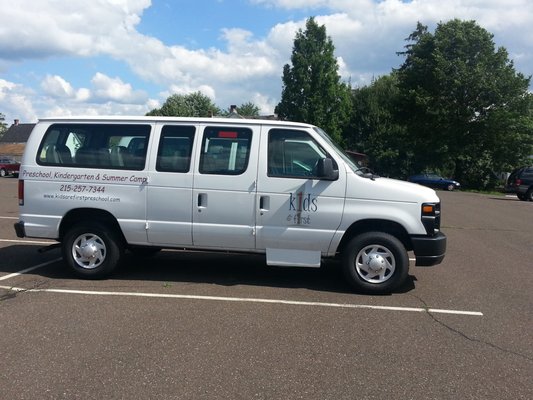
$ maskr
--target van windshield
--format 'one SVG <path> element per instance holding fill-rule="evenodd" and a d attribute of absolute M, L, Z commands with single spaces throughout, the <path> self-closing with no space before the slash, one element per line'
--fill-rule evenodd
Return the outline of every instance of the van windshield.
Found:
<path fill-rule="evenodd" d="M 353 161 L 336 142 L 333 141 L 327 133 L 320 128 L 315 126 L 314 129 L 322 138 L 328 142 L 335 151 L 343 160 L 349 167 L 353 172 L 361 176 L 364 176 L 364 174 L 360 167 L 356 165 Z"/>

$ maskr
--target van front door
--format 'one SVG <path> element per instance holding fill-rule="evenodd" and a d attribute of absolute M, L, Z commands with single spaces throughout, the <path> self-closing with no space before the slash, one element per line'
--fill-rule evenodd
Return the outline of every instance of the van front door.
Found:
<path fill-rule="evenodd" d="M 259 126 L 239 127 L 224 124 L 215 126 L 204 126 L 202 140 L 195 171 L 193 195 L 193 243 L 196 247 L 220 249 L 247 250 L 255 250 L 255 219 L 257 160 L 259 141 Z"/>
<path fill-rule="evenodd" d="M 257 249 L 266 251 L 268 265 L 287 265 L 320 266 L 321 255 L 327 253 L 332 239 L 341 222 L 343 211 L 346 186 L 346 175 L 342 164 L 335 162 L 331 155 L 305 130 L 272 128 L 263 132 L 261 148 L 266 150 L 260 156 L 258 185 Z M 339 171 L 338 176 L 320 177 L 319 160 L 331 157 L 334 169 Z"/>

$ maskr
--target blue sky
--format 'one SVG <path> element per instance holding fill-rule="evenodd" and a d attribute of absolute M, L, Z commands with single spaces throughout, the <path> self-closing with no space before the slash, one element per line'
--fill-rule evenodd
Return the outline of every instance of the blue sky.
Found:
<path fill-rule="evenodd" d="M 342 78 L 354 85 L 366 85 L 375 77 L 388 73 L 404 60 L 395 54 L 403 48 L 405 39 L 414 29 L 418 20 L 433 29 L 437 23 L 455 18 L 473 20 L 493 34 L 496 45 L 506 47 L 519 73 L 533 75 L 533 2 L 529 0 L 287 0 L 208 0 L 186 1 L 154 0 L 68 0 L 0 0 L 0 109 L 9 125 L 16 118 L 24 122 L 34 122 L 40 117 L 67 115 L 142 115 L 151 109 L 160 106 L 169 95 L 201 91 L 221 107 L 253 101 L 265 115 L 272 113 L 281 93 L 281 77 L 283 65 L 289 62 L 295 33 L 310 15 L 325 26 L 334 43 Z"/>

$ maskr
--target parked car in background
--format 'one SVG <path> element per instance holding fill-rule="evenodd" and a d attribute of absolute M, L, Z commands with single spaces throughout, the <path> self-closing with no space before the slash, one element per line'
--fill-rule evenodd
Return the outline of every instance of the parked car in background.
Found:
<path fill-rule="evenodd" d="M 408 177 L 408 181 L 426 186 L 433 188 L 441 189 L 451 191 L 461 187 L 460 183 L 454 180 L 444 178 L 436 174 L 419 174 Z"/>
<path fill-rule="evenodd" d="M 515 193 L 520 200 L 525 201 L 533 201 L 533 166 L 526 166 L 514 170 L 510 175 L 508 179 L 505 187 L 505 191 L 509 193 Z"/>
<path fill-rule="evenodd" d="M 1 157 L 0 160 L 0 176 L 3 177 L 10 175 L 13 175 L 18 176 L 20 167 L 20 163 L 16 162 L 14 159 L 7 157 Z"/>

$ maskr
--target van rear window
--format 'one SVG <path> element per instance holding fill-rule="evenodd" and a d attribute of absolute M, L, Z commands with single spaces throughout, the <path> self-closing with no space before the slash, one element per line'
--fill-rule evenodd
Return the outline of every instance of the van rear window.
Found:
<path fill-rule="evenodd" d="M 58 123 L 50 126 L 44 136 L 37 155 L 37 163 L 41 165 L 87 168 L 138 170 L 142 170 L 145 166 L 148 142 L 151 129 L 151 125 L 121 124 L 84 124 Z"/>

